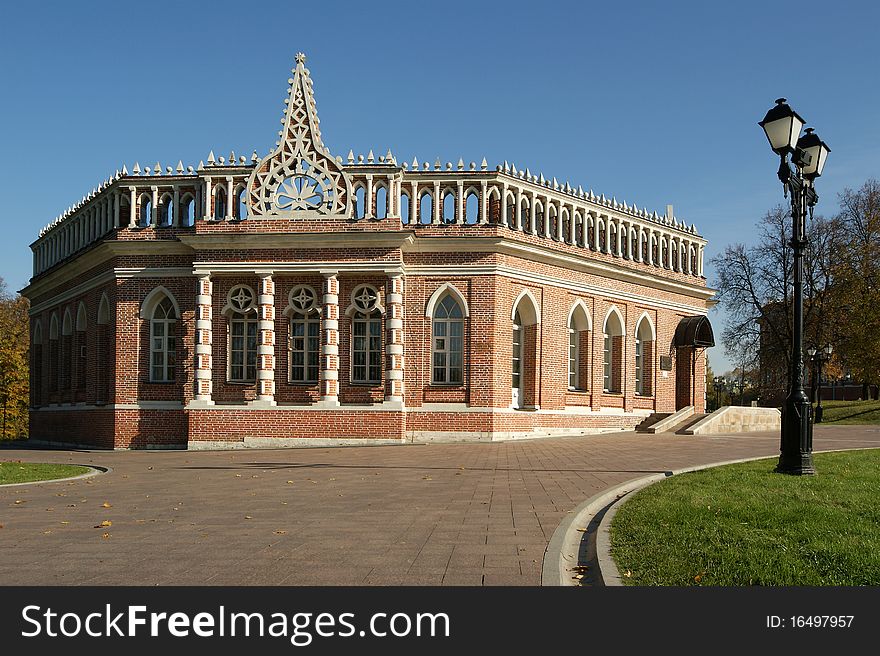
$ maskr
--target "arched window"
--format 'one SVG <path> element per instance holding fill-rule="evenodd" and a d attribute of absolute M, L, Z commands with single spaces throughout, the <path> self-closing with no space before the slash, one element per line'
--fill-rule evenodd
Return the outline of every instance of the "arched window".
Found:
<path fill-rule="evenodd" d="M 227 205 L 226 190 L 221 186 L 216 186 L 214 193 L 214 211 L 213 216 L 215 220 L 221 220 L 225 218 L 227 213 Z"/>
<path fill-rule="evenodd" d="M 375 202 L 376 206 L 375 215 L 377 219 L 382 219 L 387 217 L 388 213 L 388 190 L 383 186 L 379 186 L 376 192 L 376 200 Z"/>
<path fill-rule="evenodd" d="M 512 376 L 513 406 L 518 407 L 522 406 L 523 378 L 523 325 L 522 318 L 518 309 L 514 315 L 512 327 Z"/>
<path fill-rule="evenodd" d="M 447 191 L 443 197 L 442 205 L 443 213 L 443 221 L 447 224 L 451 224 L 456 222 L 456 212 L 455 203 L 456 205 L 455 197 L 451 191 Z"/>
<path fill-rule="evenodd" d="M 179 226 L 190 226 L 193 224 L 195 212 L 195 198 L 190 194 L 183 196 L 179 213 Z"/>
<path fill-rule="evenodd" d="M 352 317 L 351 339 L 351 381 L 357 384 L 381 384 L 382 366 L 382 317 L 378 292 L 369 285 L 360 285 L 352 291 L 352 304 L 349 309 Z"/>
<path fill-rule="evenodd" d="M 224 313 L 228 313 L 229 319 L 229 364 L 228 375 L 230 382 L 248 383 L 256 382 L 258 330 L 258 318 L 256 310 L 256 294 L 248 285 L 236 285 L 230 289 L 227 295 L 227 304 L 224 308 Z"/>
<path fill-rule="evenodd" d="M 58 323 L 57 314 L 53 313 L 50 320 L 49 339 L 49 393 L 56 393 L 60 388 L 61 371 L 60 360 L 59 328 Z"/>
<path fill-rule="evenodd" d="M 173 218 L 176 208 L 173 207 L 173 197 L 169 194 L 164 194 L 160 200 L 158 211 L 158 225 L 163 226 L 171 226 L 173 223 Z"/>
<path fill-rule="evenodd" d="M 540 312 L 534 295 L 527 290 L 523 290 L 516 299 L 512 315 L 512 404 L 513 408 L 533 407 L 537 406 L 539 373 L 537 369 L 538 357 L 538 329 L 540 321 Z"/>
<path fill-rule="evenodd" d="M 432 222 L 433 208 L 433 200 L 431 195 L 427 190 L 421 194 L 419 205 L 419 222 L 422 224 L 428 224 Z"/>
<path fill-rule="evenodd" d="M 366 209 L 365 196 L 366 193 L 364 187 L 358 186 L 355 191 L 354 204 L 354 218 L 359 219 L 364 218 Z"/>
<path fill-rule="evenodd" d="M 41 322 L 37 320 L 33 328 L 32 337 L 31 355 L 32 359 L 30 387 L 31 395 L 31 405 L 35 407 L 41 405 L 42 401 L 43 359 L 43 342 Z"/>
<path fill-rule="evenodd" d="M 477 224 L 479 217 L 479 200 L 476 192 L 471 191 L 467 196 L 465 205 L 466 217 L 466 222 L 469 224 Z"/>
<path fill-rule="evenodd" d="M 409 194 L 405 192 L 401 192 L 400 203 L 400 210 L 401 222 L 404 224 L 408 224 L 412 221 L 411 217 L 410 198 Z"/>
<path fill-rule="evenodd" d="M 312 384 L 317 383 L 320 366 L 320 311 L 317 294 L 312 287 L 301 285 L 293 288 L 289 295 L 290 333 L 289 342 L 290 374 L 290 382 L 295 383 Z"/>
<path fill-rule="evenodd" d="M 139 225 L 143 227 L 149 226 L 152 220 L 152 202 L 151 198 L 148 194 L 144 194 L 140 200 L 140 208 Z"/>
<path fill-rule="evenodd" d="M 638 325 L 635 336 L 635 394 L 642 396 L 652 396 L 654 330 L 647 316 L 643 316 Z"/>
<path fill-rule="evenodd" d="M 452 295 L 447 293 L 435 307 L 433 319 L 432 364 L 432 384 L 461 384 L 463 380 L 463 330 L 464 324 L 462 308 Z"/>
<path fill-rule="evenodd" d="M 531 217 L 529 204 L 529 200 L 525 197 L 521 199 L 520 208 L 520 213 L 522 230 L 527 233 L 531 233 Z"/>
<path fill-rule="evenodd" d="M 515 199 L 512 195 L 508 195 L 507 200 L 507 204 L 506 209 L 507 213 L 506 220 L 507 227 L 511 229 L 515 229 L 516 225 L 516 204 Z"/>
<path fill-rule="evenodd" d="M 150 382 L 173 382 L 175 378 L 176 354 L 176 334 L 175 326 L 177 319 L 174 306 L 170 299 L 166 296 L 155 306 L 150 323 Z"/>
<path fill-rule="evenodd" d="M 544 218 L 545 217 L 543 204 L 539 201 L 535 200 L 535 219 L 537 231 L 537 234 L 544 237 L 547 236 Z"/>
<path fill-rule="evenodd" d="M 244 186 L 240 186 L 235 190 L 234 217 L 239 220 L 247 219 L 248 214 L 246 199 L 246 189 Z"/>
<path fill-rule="evenodd" d="M 616 393 L 621 392 L 622 386 L 623 358 L 623 339 L 624 331 L 622 318 L 616 308 L 611 310 L 606 318 L 604 327 L 603 372 L 603 388 L 605 392 Z"/>
<path fill-rule="evenodd" d="M 571 311 L 568 324 L 569 341 L 568 346 L 568 387 L 572 390 L 582 391 L 587 389 L 589 380 L 588 363 L 588 356 L 590 348 L 590 320 L 583 302 L 579 301 Z"/>
<path fill-rule="evenodd" d="M 76 367 L 76 375 L 75 390 L 84 391 L 86 387 L 87 377 L 87 364 L 88 353 L 86 337 L 88 325 L 85 304 L 81 302 L 78 307 L 75 326 L 74 349 L 74 355 Z"/>

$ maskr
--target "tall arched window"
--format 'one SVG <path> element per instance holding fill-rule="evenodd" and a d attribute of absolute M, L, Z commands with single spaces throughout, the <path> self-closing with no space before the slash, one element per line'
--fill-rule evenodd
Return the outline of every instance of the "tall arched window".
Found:
<path fill-rule="evenodd" d="M 366 193 L 364 187 L 358 186 L 355 191 L 354 198 L 354 218 L 359 219 L 364 218 L 366 210 L 366 204 L 365 199 Z"/>
<path fill-rule="evenodd" d="M 607 316 L 604 327 L 603 372 L 603 388 L 605 392 L 618 393 L 622 390 L 623 354 L 623 338 L 624 332 L 622 318 L 614 308 Z"/>
<path fill-rule="evenodd" d="M 433 217 L 433 199 L 431 194 L 427 190 L 421 194 L 419 205 L 419 223 L 424 224 L 431 224 Z"/>
<path fill-rule="evenodd" d="M 258 319 L 256 309 L 256 296 L 252 288 L 246 285 L 237 285 L 229 290 L 227 297 L 228 302 L 224 310 L 229 313 L 229 371 L 228 375 L 230 382 L 248 383 L 256 381 L 258 330 Z"/>
<path fill-rule="evenodd" d="M 518 408 L 522 403 L 523 377 L 522 359 L 523 353 L 523 322 L 519 310 L 517 310 L 514 316 L 512 328 L 512 377 L 513 405 Z"/>
<path fill-rule="evenodd" d="M 465 205 L 466 221 L 469 224 L 475 224 L 478 222 L 479 206 L 479 202 L 477 194 L 472 191 L 467 196 Z"/>
<path fill-rule="evenodd" d="M 140 226 L 144 227 L 149 226 L 152 220 L 152 202 L 151 197 L 147 194 L 141 195 L 140 204 L 140 208 L 141 210 L 139 219 L 140 221 Z"/>
<path fill-rule="evenodd" d="M 195 201 L 194 196 L 187 194 L 182 198 L 181 207 L 178 218 L 180 226 L 190 226 L 193 224 L 195 212 Z"/>
<path fill-rule="evenodd" d="M 408 193 L 404 192 L 401 192 L 400 201 L 400 212 L 401 222 L 404 224 L 408 224 L 412 221 L 410 197 Z"/>
<path fill-rule="evenodd" d="M 442 212 L 443 222 L 447 224 L 451 224 L 456 222 L 456 200 L 452 191 L 448 191 L 443 195 L 442 204 Z"/>
<path fill-rule="evenodd" d="M 447 293 L 435 307 L 433 322 L 432 361 L 432 384 L 461 384 L 463 380 L 463 329 L 464 325 L 462 308 L 452 295 Z"/>
<path fill-rule="evenodd" d="M 382 315 L 379 308 L 379 293 L 367 284 L 354 289 L 352 293 L 351 371 L 351 382 L 358 384 L 381 384 L 382 368 Z"/>
<path fill-rule="evenodd" d="M 583 303 L 579 301 L 571 311 L 568 326 L 569 339 L 568 350 L 568 386 L 570 390 L 582 391 L 588 388 L 589 375 L 588 368 L 588 357 L 590 346 L 590 320 Z"/>
<path fill-rule="evenodd" d="M 175 325 L 177 320 L 174 307 L 170 299 L 166 296 L 154 309 L 150 323 L 150 382 L 173 382 L 175 378 L 176 354 L 176 334 Z"/>
<path fill-rule="evenodd" d="M 314 289 L 308 286 L 297 286 L 292 289 L 289 295 L 290 329 L 289 347 L 290 367 L 290 383 L 317 383 L 320 365 L 320 309 L 317 302 L 317 294 Z"/>
<path fill-rule="evenodd" d="M 378 219 L 386 218 L 388 214 L 388 192 L 385 186 L 379 186 L 375 194 L 376 198 L 375 203 L 375 217 Z"/>
<path fill-rule="evenodd" d="M 227 213 L 227 201 L 225 189 L 221 186 L 217 186 L 215 189 L 214 198 L 214 219 L 221 220 L 225 218 Z"/>
<path fill-rule="evenodd" d="M 639 322 L 635 336 L 635 394 L 642 396 L 651 396 L 653 392 L 652 386 L 653 374 L 653 359 L 654 329 L 646 315 Z"/>
<path fill-rule="evenodd" d="M 173 197 L 169 194 L 164 194 L 160 200 L 158 208 L 158 225 L 163 226 L 169 226 L 173 225 L 174 213 L 177 209 L 173 207 Z"/>
<path fill-rule="evenodd" d="M 235 190 L 234 217 L 239 220 L 242 220 L 247 218 L 248 213 L 246 201 L 246 189 L 244 186 L 240 186 Z"/>

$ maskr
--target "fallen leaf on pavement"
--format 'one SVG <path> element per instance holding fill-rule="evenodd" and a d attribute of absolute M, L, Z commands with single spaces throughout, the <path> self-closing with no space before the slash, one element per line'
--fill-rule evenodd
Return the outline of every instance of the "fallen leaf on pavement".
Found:
<path fill-rule="evenodd" d="M 15 505 L 21 504 L 25 502 L 24 500 L 16 500 L 15 499 L 14 504 L 17 504 Z"/>
<path fill-rule="evenodd" d="M 288 479 L 287 484 L 293 484 L 294 482 L 295 481 L 289 480 Z"/>
<path fill-rule="evenodd" d="M 108 508 L 112 507 L 112 505 L 108 502 L 104 502 L 101 507 Z"/>
<path fill-rule="evenodd" d="M 110 537 L 110 533 L 106 532 L 102 534 L 102 538 L 105 539 L 111 538 Z"/>
<path fill-rule="evenodd" d="M 243 518 L 247 520 L 253 519 L 252 516 L 247 515 Z"/>
<path fill-rule="evenodd" d="M 283 535 L 287 533 L 287 531 L 283 530 L 277 530 L 273 532 L 278 535 Z"/>
<path fill-rule="evenodd" d="M 95 526 L 94 528 L 98 528 L 109 527 L 113 524 L 111 520 L 105 520 L 100 523 L 100 524 Z"/>

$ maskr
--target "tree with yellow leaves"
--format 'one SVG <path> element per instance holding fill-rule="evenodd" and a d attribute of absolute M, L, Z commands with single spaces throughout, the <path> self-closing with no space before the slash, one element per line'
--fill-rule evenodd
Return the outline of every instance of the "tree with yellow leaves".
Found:
<path fill-rule="evenodd" d="M 27 299 L 19 295 L 12 296 L 8 292 L 5 282 L 0 277 L 0 411 L 2 415 L 0 422 L 0 439 L 13 438 L 26 436 L 28 431 L 29 380 L 29 304 Z"/>

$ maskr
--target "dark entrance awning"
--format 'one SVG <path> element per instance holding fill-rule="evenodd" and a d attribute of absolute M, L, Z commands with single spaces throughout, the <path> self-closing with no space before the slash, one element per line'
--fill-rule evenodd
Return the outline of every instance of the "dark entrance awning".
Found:
<path fill-rule="evenodd" d="M 682 318 L 677 327 L 673 341 L 673 346 L 677 348 L 684 347 L 695 347 L 702 348 L 715 346 L 715 342 L 712 327 L 707 317 L 702 315 Z"/>

